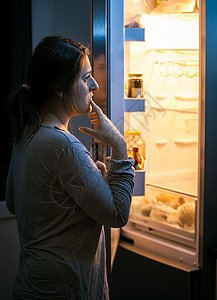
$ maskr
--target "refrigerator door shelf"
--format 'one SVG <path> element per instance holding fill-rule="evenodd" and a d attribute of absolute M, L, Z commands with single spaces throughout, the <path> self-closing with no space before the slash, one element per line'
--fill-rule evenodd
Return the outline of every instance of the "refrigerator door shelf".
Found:
<path fill-rule="evenodd" d="M 145 193 L 145 170 L 136 170 L 135 173 L 134 181 L 134 185 L 133 196 L 143 196 Z"/>
<path fill-rule="evenodd" d="M 180 269 L 187 271 L 191 271 L 199 269 L 198 258 L 198 254 L 196 250 L 187 246 L 178 243 L 143 231 L 135 230 L 134 225 L 130 223 L 121 229 L 121 236 L 123 237 L 120 242 L 120 246 L 151 259 L 171 266 Z"/>
<path fill-rule="evenodd" d="M 145 174 L 146 166 L 148 158 L 147 156 L 146 158 L 144 168 L 143 170 L 135 170 L 134 184 L 133 195 L 134 196 L 144 196 L 145 194 Z"/>
<path fill-rule="evenodd" d="M 144 43 L 145 39 L 145 29 L 143 28 L 127 28 L 127 27 L 123 30 L 125 30 L 125 41 L 143 41 Z"/>
<path fill-rule="evenodd" d="M 125 101 L 125 112 L 144 112 L 145 110 L 145 99 L 141 98 L 126 98 Z"/>

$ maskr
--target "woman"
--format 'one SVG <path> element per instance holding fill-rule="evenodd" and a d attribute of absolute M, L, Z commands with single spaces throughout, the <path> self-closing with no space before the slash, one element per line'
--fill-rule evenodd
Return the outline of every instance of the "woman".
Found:
<path fill-rule="evenodd" d="M 128 219 L 133 183 L 134 172 L 132 159 L 127 158 L 126 144 L 122 136 L 112 123 L 92 100 L 93 91 L 99 88 L 91 73 L 91 68 L 88 56 L 88 50 L 82 45 L 66 38 L 54 36 L 44 38 L 35 50 L 28 69 L 27 80 L 14 97 L 13 110 L 18 120 L 19 127 L 15 142 L 7 181 L 6 196 L 7 206 L 10 212 L 16 215 L 21 247 L 19 267 L 13 290 L 13 299 L 59 299 L 109 299 L 105 265 L 105 251 L 103 225 L 118 227 L 125 225 Z M 91 112 L 93 106 L 94 111 L 88 115 L 91 119 L 91 124 L 98 124 L 97 129 L 79 127 L 82 132 L 90 135 L 111 146 L 112 150 L 112 157 L 105 159 L 107 170 L 102 162 L 94 163 L 89 152 L 67 129 L 68 124 L 71 117 Z M 106 171 L 105 179 L 99 169 Z"/>

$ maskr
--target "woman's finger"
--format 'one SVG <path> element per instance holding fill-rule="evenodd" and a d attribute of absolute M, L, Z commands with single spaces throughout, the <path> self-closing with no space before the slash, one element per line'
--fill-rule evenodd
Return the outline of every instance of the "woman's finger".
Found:
<path fill-rule="evenodd" d="M 97 130 L 93 129 L 92 129 L 88 127 L 81 126 L 80 128 L 79 126 L 79 129 L 82 133 L 93 136 L 93 137 L 97 137 Z"/>
<path fill-rule="evenodd" d="M 93 124 L 99 124 L 99 123 L 98 119 L 95 119 L 90 121 L 92 125 Z"/>
<path fill-rule="evenodd" d="M 97 118 L 97 116 L 96 112 L 91 112 L 93 113 L 89 113 L 88 116 L 90 118 Z"/>
<path fill-rule="evenodd" d="M 99 169 L 103 172 L 107 172 L 106 166 L 103 162 L 99 161 L 96 161 L 95 163 L 98 169 Z"/>
<path fill-rule="evenodd" d="M 94 109 L 96 113 L 98 118 L 101 119 L 103 118 L 103 113 L 100 107 L 98 105 L 97 106 L 93 100 L 91 100 L 91 104 Z"/>

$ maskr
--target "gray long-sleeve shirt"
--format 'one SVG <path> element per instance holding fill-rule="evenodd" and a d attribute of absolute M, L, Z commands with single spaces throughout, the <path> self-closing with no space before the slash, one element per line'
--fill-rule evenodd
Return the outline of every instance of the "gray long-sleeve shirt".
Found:
<path fill-rule="evenodd" d="M 113 227 L 120 227 L 126 224 L 129 213 L 133 183 L 134 170 L 132 159 L 118 161 L 107 158 L 106 163 L 108 172 L 105 180 L 87 150 L 73 135 L 49 125 L 42 124 L 39 130 L 29 142 L 14 146 L 7 182 L 6 195 L 7 206 L 10 212 L 16 215 L 21 248 L 20 263 L 13 291 L 14 299 L 30 300 L 39 299 L 56 299 L 60 300 L 73 299 L 109 299 L 105 265 L 105 253 L 104 234 L 101 225 L 107 225 Z"/>

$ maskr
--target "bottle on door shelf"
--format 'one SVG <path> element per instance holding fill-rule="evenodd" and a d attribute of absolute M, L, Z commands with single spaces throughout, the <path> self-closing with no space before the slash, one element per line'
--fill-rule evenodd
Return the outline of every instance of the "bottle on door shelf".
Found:
<path fill-rule="evenodd" d="M 139 147 L 134 147 L 132 148 L 133 152 L 134 165 L 135 170 L 141 170 L 145 167 L 144 166 L 143 164 L 144 160 L 140 154 L 139 153 Z"/>
<path fill-rule="evenodd" d="M 127 148 L 128 156 L 132 157 L 134 156 L 133 149 L 134 148 L 138 148 L 138 155 L 137 153 L 138 159 L 138 166 L 134 169 L 139 170 L 145 169 L 144 168 L 146 157 L 146 147 L 145 142 L 141 137 L 141 131 L 137 130 L 126 130 L 125 133 L 125 139 L 127 146 Z M 136 149 L 135 150 L 136 152 Z"/>

